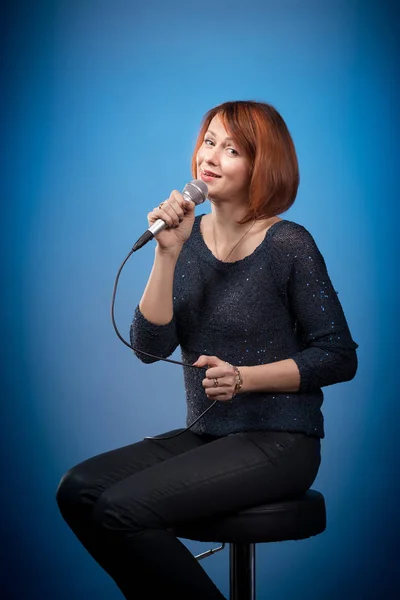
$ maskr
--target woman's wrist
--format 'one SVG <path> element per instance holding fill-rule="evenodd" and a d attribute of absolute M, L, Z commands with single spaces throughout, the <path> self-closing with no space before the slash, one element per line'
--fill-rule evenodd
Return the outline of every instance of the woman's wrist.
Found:
<path fill-rule="evenodd" d="M 242 374 L 238 367 L 237 366 L 233 366 L 235 373 L 236 380 L 235 381 L 234 395 L 240 393 L 242 389 L 244 384 Z"/>
<path fill-rule="evenodd" d="M 298 392 L 300 385 L 300 374 L 297 365 L 293 359 L 284 359 L 284 360 L 262 365 L 239 367 L 243 383 L 240 393 L 253 392 L 280 393 L 280 392 L 293 393 Z"/>
<path fill-rule="evenodd" d="M 182 247 L 178 246 L 167 248 L 161 248 L 158 244 L 155 249 L 155 257 L 158 259 L 170 262 L 175 262 L 178 260 Z"/>
<path fill-rule="evenodd" d="M 237 367 L 239 371 L 241 380 L 241 385 L 240 392 L 237 393 L 245 393 L 251 391 L 249 383 L 249 374 L 248 370 L 252 368 L 250 367 Z"/>

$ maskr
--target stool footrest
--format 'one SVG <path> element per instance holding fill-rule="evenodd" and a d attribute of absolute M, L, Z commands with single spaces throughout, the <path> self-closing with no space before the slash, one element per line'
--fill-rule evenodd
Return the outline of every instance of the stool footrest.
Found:
<path fill-rule="evenodd" d="M 198 560 L 201 560 L 216 553 L 216 552 L 220 551 L 224 549 L 226 544 L 224 543 L 218 547 L 214 548 L 199 554 L 194 557 Z"/>

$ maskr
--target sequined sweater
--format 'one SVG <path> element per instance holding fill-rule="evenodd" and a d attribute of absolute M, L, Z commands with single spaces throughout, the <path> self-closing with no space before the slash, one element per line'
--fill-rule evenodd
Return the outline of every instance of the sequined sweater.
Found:
<path fill-rule="evenodd" d="M 202 214 L 195 218 L 191 235 L 184 245 L 175 268 L 173 288 L 173 319 L 166 325 L 150 323 L 136 306 L 130 329 L 131 345 L 138 349 L 167 359 L 179 346 L 183 363 L 191 365 L 201 355 L 213 355 L 239 367 L 265 364 L 290 358 L 296 362 L 300 375 L 300 388 L 296 393 L 256 392 L 238 394 L 231 401 L 219 402 L 190 428 L 196 433 L 223 436 L 235 432 L 254 430 L 274 430 L 300 432 L 323 438 L 325 434 L 322 410 L 323 387 L 353 379 L 357 369 L 357 343 L 353 341 L 338 295 L 333 286 L 323 257 L 310 233 L 301 225 L 286 219 L 277 222 L 268 229 L 263 240 L 253 253 L 241 260 L 231 263 L 218 260 L 204 242 L 200 229 Z M 205 369 L 183 366 L 186 400 L 186 426 L 190 425 L 210 404 L 202 386 Z M 137 357 L 147 364 L 157 360 L 136 352 Z"/>

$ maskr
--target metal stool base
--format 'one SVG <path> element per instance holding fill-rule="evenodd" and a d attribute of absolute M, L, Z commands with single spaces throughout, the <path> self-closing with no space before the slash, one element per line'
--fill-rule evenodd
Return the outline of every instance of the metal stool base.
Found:
<path fill-rule="evenodd" d="M 229 600 L 255 600 L 255 543 L 229 543 L 229 558 L 230 566 L 229 570 L 230 576 L 230 583 L 229 587 L 230 593 Z M 212 555 L 219 551 L 223 550 L 226 544 L 224 543 L 218 547 L 199 554 L 195 558 L 199 561 Z"/>
<path fill-rule="evenodd" d="M 255 600 L 255 543 L 250 543 L 246 544 L 242 543 L 230 543 L 230 600 Z"/>

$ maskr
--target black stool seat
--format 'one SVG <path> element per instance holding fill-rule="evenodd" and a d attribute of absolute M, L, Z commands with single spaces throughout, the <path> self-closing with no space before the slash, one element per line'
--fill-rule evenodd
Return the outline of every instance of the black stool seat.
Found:
<path fill-rule="evenodd" d="M 204 519 L 182 524 L 174 528 L 175 536 L 198 541 L 236 543 L 262 543 L 302 539 L 321 533 L 326 527 L 326 513 L 324 497 L 319 491 L 310 490 L 302 495 L 283 500 L 249 508 L 233 514 L 220 517 Z"/>
<path fill-rule="evenodd" d="M 293 540 L 305 539 L 322 533 L 326 527 L 326 510 L 324 496 L 316 490 L 308 490 L 306 493 L 283 500 L 268 503 L 246 509 L 235 513 L 213 518 L 209 518 L 180 524 L 173 529 L 174 534 L 180 538 L 203 542 L 217 542 L 222 543 L 221 547 L 202 554 L 195 558 L 200 559 L 221 549 L 228 543 L 230 547 L 230 600 L 255 600 L 255 544 Z"/>

